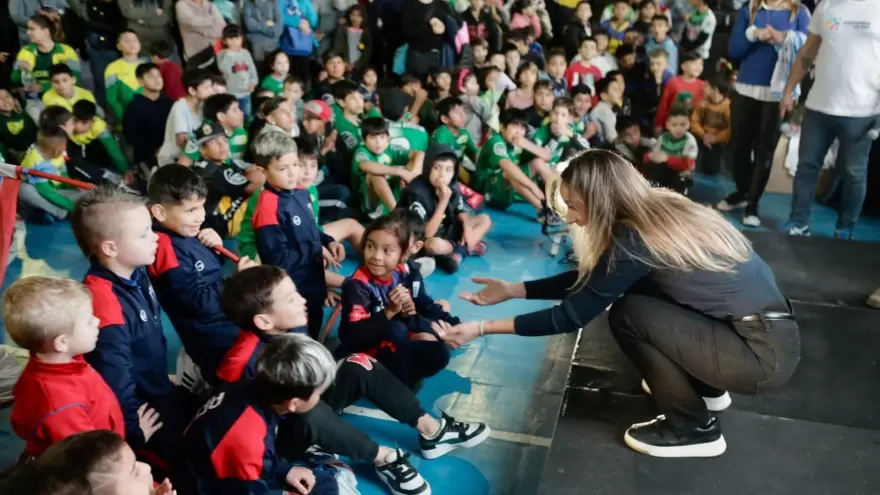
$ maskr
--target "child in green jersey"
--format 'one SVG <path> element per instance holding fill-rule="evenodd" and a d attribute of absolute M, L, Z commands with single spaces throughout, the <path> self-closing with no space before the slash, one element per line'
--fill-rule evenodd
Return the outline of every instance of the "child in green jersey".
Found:
<path fill-rule="evenodd" d="M 372 117 L 364 120 L 361 126 L 363 142 L 355 151 L 352 161 L 352 179 L 354 192 L 359 195 L 361 212 L 371 217 L 377 217 L 395 209 L 402 186 L 411 182 L 422 173 L 424 152 L 414 150 L 410 151 L 390 146 L 390 138 L 387 122 L 380 117 Z"/>
<path fill-rule="evenodd" d="M 460 165 L 458 178 L 468 185 L 471 181 L 471 177 L 475 170 L 475 163 L 479 150 L 469 132 L 466 128 L 467 116 L 464 103 L 458 97 L 449 97 L 439 101 L 436 107 L 441 124 L 433 133 L 431 139 L 432 144 L 449 146 L 454 150 Z"/>
<path fill-rule="evenodd" d="M 577 130 L 573 123 L 575 112 L 574 102 L 569 97 L 560 97 L 555 99 L 549 116 L 550 122 L 538 128 L 532 139 L 534 144 L 548 150 L 550 154 L 550 159 L 546 161 L 527 153 L 526 158 L 532 170 L 537 171 L 543 177 L 547 177 L 554 172 L 558 163 L 578 152 L 589 148 L 589 143 Z"/>
<path fill-rule="evenodd" d="M 240 107 L 239 99 L 228 92 L 211 96 L 205 100 L 202 106 L 202 112 L 205 123 L 215 122 L 221 125 L 227 136 L 229 147 L 229 159 L 242 168 L 247 168 L 248 165 L 240 161 L 247 150 L 248 142 L 248 134 L 244 127 L 245 114 Z M 200 159 L 199 147 L 191 137 L 177 163 L 187 166 Z"/>
<path fill-rule="evenodd" d="M 282 95 L 284 87 L 284 82 L 289 73 L 290 65 L 289 59 L 286 53 L 280 49 L 276 49 L 267 56 L 266 61 L 267 71 L 268 75 L 264 78 L 260 84 L 260 88 L 264 88 L 272 91 L 275 96 Z"/>

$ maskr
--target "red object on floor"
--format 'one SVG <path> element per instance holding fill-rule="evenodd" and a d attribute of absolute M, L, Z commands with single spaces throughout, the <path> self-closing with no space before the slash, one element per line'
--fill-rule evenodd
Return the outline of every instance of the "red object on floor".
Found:
<path fill-rule="evenodd" d="M 0 188 L 0 283 L 2 283 L 8 262 L 10 253 L 11 244 L 15 228 L 17 209 L 18 192 L 20 184 L 20 180 L 7 177 L 0 179 Z"/>

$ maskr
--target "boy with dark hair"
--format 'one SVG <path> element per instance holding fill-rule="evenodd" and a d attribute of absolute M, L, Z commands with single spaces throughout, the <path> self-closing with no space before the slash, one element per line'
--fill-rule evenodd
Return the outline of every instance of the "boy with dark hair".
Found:
<path fill-rule="evenodd" d="M 73 209 L 75 200 L 82 192 L 55 181 L 28 175 L 27 180 L 22 182 L 19 191 L 19 199 L 33 220 L 43 223 L 49 224 L 58 219 L 65 219 Z M 37 135 L 37 140 L 25 154 L 21 161 L 21 165 L 25 170 L 29 168 L 62 176 L 68 176 L 65 155 L 68 139 L 68 133 L 60 127 L 41 127 Z"/>
<path fill-rule="evenodd" d="M 424 160 L 424 152 L 414 150 L 412 151 L 390 146 L 390 138 L 387 122 L 380 117 L 372 117 L 364 120 L 361 127 L 364 143 L 356 149 L 352 161 L 352 178 L 354 191 L 359 197 L 359 209 L 362 214 L 375 218 L 395 209 L 400 195 L 400 180 L 409 183 L 421 174 Z"/>
<path fill-rule="evenodd" d="M 700 172 L 714 174 L 720 171 L 723 148 L 731 139 L 731 121 L 730 102 L 728 95 L 730 88 L 729 79 L 721 75 L 714 75 L 705 84 L 703 102 L 691 114 L 691 132 L 698 141 L 699 149 Z"/>
<path fill-rule="evenodd" d="M 264 265 L 243 271 L 230 278 L 222 292 L 222 303 L 230 318 L 241 325 L 242 331 L 219 371 L 219 377 L 239 387 L 261 373 L 261 363 L 283 341 L 295 342 L 314 350 L 289 357 L 287 363 L 305 375 L 304 360 L 310 355 L 326 356 L 335 375 L 323 386 L 321 399 L 314 398 L 313 413 L 291 415 L 281 429 L 285 436 L 283 452 L 290 458 L 299 457 L 310 445 L 319 445 L 328 452 L 346 456 L 356 461 L 373 462 L 381 479 L 395 495 L 407 493 L 428 493 L 429 487 L 399 450 L 381 446 L 339 418 L 338 413 L 359 399 L 366 398 L 395 419 L 419 431 L 422 456 L 427 459 L 435 459 L 455 449 L 475 447 L 489 436 L 490 429 L 482 423 L 462 423 L 444 413 L 439 420 L 424 411 L 413 393 L 373 357 L 363 354 L 342 355 L 338 365 L 322 345 L 307 337 L 288 333 L 289 327 L 299 325 L 305 316 L 304 301 L 289 277 L 280 268 Z M 310 376 L 320 376 L 315 369 Z"/>
<path fill-rule="evenodd" d="M 254 144 L 255 165 L 265 171 L 267 179 L 255 206 L 252 221 L 259 257 L 263 263 L 278 266 L 286 271 L 302 291 L 308 303 L 308 334 L 317 338 L 323 322 L 323 303 L 327 295 L 327 289 L 324 272 L 325 264 L 338 265 L 345 257 L 345 248 L 330 236 L 320 232 L 317 227 L 306 190 L 298 187 L 304 170 L 298 160 L 296 142 L 290 137 L 278 132 L 267 132 L 257 137 Z"/>
<path fill-rule="evenodd" d="M 451 147 L 455 152 L 459 164 L 471 174 L 474 172 L 477 157 L 479 150 L 472 137 L 466 128 L 467 115 L 465 111 L 465 105 L 458 97 L 449 97 L 439 101 L 436 107 L 441 124 L 433 133 L 431 139 L 432 145 L 443 145 Z"/>
<path fill-rule="evenodd" d="M 183 150 L 191 133 L 201 125 L 202 121 L 200 105 L 209 97 L 214 94 L 214 91 L 211 72 L 201 69 L 186 70 L 183 76 L 183 82 L 186 89 L 186 96 L 178 100 L 173 104 L 166 123 L 163 143 L 157 154 L 157 161 L 160 166 L 175 162 Z"/>
<path fill-rule="evenodd" d="M 606 148 L 615 151 L 625 158 L 644 173 L 645 165 L 645 157 L 651 150 L 651 140 L 642 139 L 640 126 L 638 121 L 634 118 L 626 116 L 621 116 L 616 123 L 617 137 L 614 142 L 606 143 Z"/>
<path fill-rule="evenodd" d="M 364 100 L 359 90 L 358 85 L 350 81 L 344 80 L 333 84 L 333 95 L 336 103 L 332 106 L 335 115 L 334 127 L 338 134 L 338 138 L 343 145 L 347 156 L 352 156 L 356 148 L 362 144 L 361 120 L 366 117 L 381 117 L 381 113 L 375 107 L 364 114 Z"/>
<path fill-rule="evenodd" d="M 659 103 L 655 120 L 655 129 L 659 130 L 665 127 L 665 122 L 671 107 L 675 105 L 683 105 L 689 109 L 698 108 L 702 102 L 705 82 L 699 78 L 703 70 L 703 58 L 693 52 L 686 52 L 681 57 L 681 75 L 672 77 L 666 85 Z"/>
<path fill-rule="evenodd" d="M 572 61 L 567 69 L 565 76 L 570 88 L 574 87 L 581 84 L 585 85 L 592 89 L 595 87 L 595 83 L 603 78 L 603 72 L 591 62 L 598 54 L 596 39 L 590 36 L 584 38 L 580 41 L 578 54 L 580 59 Z"/>
<path fill-rule="evenodd" d="M 569 84 L 565 77 L 567 68 L 567 60 L 565 54 L 564 49 L 560 48 L 555 48 L 550 50 L 547 59 L 547 75 L 549 76 L 554 97 L 561 97 L 568 96 L 569 92 Z"/>
<path fill-rule="evenodd" d="M 64 64 L 56 64 L 51 67 L 49 71 L 49 76 L 51 83 L 51 88 L 43 94 L 42 99 L 44 107 L 55 106 L 60 106 L 72 111 L 73 105 L 79 101 L 84 100 L 95 103 L 95 97 L 91 92 L 76 85 L 77 81 L 74 73 L 68 65 Z"/>
<path fill-rule="evenodd" d="M 167 365 L 168 351 L 160 314 L 161 308 L 144 269 L 155 261 L 158 236 L 152 232 L 152 221 L 144 199 L 109 186 L 100 186 L 85 193 L 77 202 L 71 217 L 71 226 L 77 243 L 91 264 L 83 282 L 92 294 L 93 313 L 100 320 L 97 347 L 85 357 L 112 389 L 120 403 L 125 423 L 125 438 L 135 450 L 148 450 L 155 468 L 174 464 L 180 436 L 194 405 L 193 398 L 186 389 L 177 386 L 169 379 Z M 146 403 L 158 413 L 162 428 L 148 439 L 141 430 L 139 411 Z"/>
<path fill-rule="evenodd" d="M 180 66 L 171 59 L 173 48 L 167 41 L 161 40 L 153 42 L 150 48 L 151 61 L 159 68 L 163 81 L 163 93 L 175 102 L 186 96 L 187 92 L 183 84 L 183 72 Z"/>
<path fill-rule="evenodd" d="M 469 256 L 483 256 L 486 251 L 486 244 L 481 240 L 491 227 L 491 220 L 488 215 L 483 214 L 471 217 L 457 188 L 457 182 L 459 162 L 455 151 L 450 146 L 438 145 L 434 150 L 433 157 L 423 173 L 407 185 L 401 195 L 399 207 L 413 211 L 425 222 L 424 231 L 425 242 L 424 249 L 427 254 L 435 257 L 439 268 L 449 273 L 457 272 L 463 260 Z"/>
<path fill-rule="evenodd" d="M 136 75 L 137 66 L 150 61 L 145 57 L 140 57 L 141 45 L 137 33 L 130 29 L 126 29 L 119 32 L 116 45 L 122 57 L 108 65 L 103 75 L 106 92 L 106 100 L 113 121 L 118 125 L 122 122 L 127 107 L 135 95 L 139 93 L 141 88 L 139 79 Z"/>
<path fill-rule="evenodd" d="M 305 93 L 306 83 L 300 76 L 292 74 L 286 77 L 284 81 L 283 88 L 281 96 L 283 96 L 295 111 L 295 117 L 300 122 L 304 117 L 303 113 L 304 107 L 303 97 Z"/>
<path fill-rule="evenodd" d="M 247 150 L 249 139 L 248 134 L 244 127 L 246 115 L 240 106 L 240 99 L 229 93 L 219 93 L 209 97 L 203 102 L 202 107 L 203 124 L 219 124 L 223 129 L 227 138 L 230 162 L 235 160 L 242 169 L 247 168 L 248 165 L 240 161 Z M 189 165 L 201 159 L 200 147 L 191 136 L 178 162 L 183 165 Z"/>
<path fill-rule="evenodd" d="M 531 136 L 534 131 L 546 123 L 552 109 L 555 98 L 551 81 L 544 79 L 536 82 L 534 86 L 534 105 L 526 111 L 528 117 L 529 129 L 528 135 Z"/>
<path fill-rule="evenodd" d="M 668 35 L 670 28 L 669 20 L 667 16 L 658 14 L 651 20 L 650 35 L 646 38 L 645 51 L 649 54 L 658 49 L 662 49 L 667 55 L 669 69 L 670 67 L 673 72 L 677 72 L 679 68 L 678 60 L 679 50 L 674 41 Z"/>
<path fill-rule="evenodd" d="M 507 108 L 500 115 L 501 131 L 488 139 L 480 149 L 476 169 L 474 188 L 486 197 L 487 204 L 495 208 L 506 209 L 518 199 L 524 199 L 535 207 L 538 212 L 537 219 L 540 224 L 558 223 L 559 219 L 547 208 L 543 189 L 533 181 L 528 166 L 521 165 L 520 161 L 523 150 L 529 151 L 535 156 L 546 160 L 550 158 L 550 153 L 528 141 L 525 137 L 528 124 L 525 113 L 521 110 Z M 547 181 L 552 179 L 549 175 L 543 179 Z"/>
<path fill-rule="evenodd" d="M 346 64 L 343 56 L 339 51 L 331 50 L 323 55 L 322 60 L 322 65 L 328 76 L 313 89 L 313 97 L 323 100 L 329 104 L 338 103 L 339 98 L 334 87 L 338 83 L 343 81 L 350 82 L 345 77 L 345 72 Z"/>
<path fill-rule="evenodd" d="M 685 52 L 692 51 L 704 59 L 708 59 L 713 36 L 717 24 L 717 20 L 713 11 L 708 4 L 707 0 L 690 0 L 690 3 L 693 8 L 687 17 L 685 27 L 680 44 L 680 49 Z"/>
<path fill-rule="evenodd" d="M 155 160 L 156 153 L 162 145 L 165 126 L 174 101 L 163 93 L 163 81 L 160 69 L 157 65 L 150 62 L 146 62 L 139 65 L 135 71 L 135 76 L 141 89 L 139 93 L 134 94 L 125 110 L 122 122 L 123 134 L 127 143 L 132 146 L 134 164 L 140 164 L 145 163 L 149 164 L 148 168 L 152 168 L 152 164 Z"/>
<path fill-rule="evenodd" d="M 252 115 L 251 106 L 251 94 L 259 82 L 259 77 L 252 55 L 244 46 L 244 33 L 240 26 L 231 23 L 223 29 L 222 37 L 224 48 L 217 56 L 217 65 L 225 80 L 228 92 L 235 97 L 242 112 L 247 116 Z"/>
<path fill-rule="evenodd" d="M 616 131 L 616 125 L 617 115 L 615 111 L 616 106 L 616 102 L 623 93 L 623 89 L 621 83 L 615 78 L 611 77 L 607 77 L 596 83 L 596 93 L 599 97 L 599 102 L 592 108 L 591 115 L 601 128 L 601 133 L 605 141 L 609 143 L 614 142 L 617 136 Z"/>
<path fill-rule="evenodd" d="M 531 27 L 524 27 L 510 30 L 507 37 L 507 42 L 515 48 L 519 55 L 522 63 L 531 62 L 535 63 L 542 72 L 545 67 L 545 61 L 542 54 L 530 49 L 530 34 L 534 32 Z"/>
<path fill-rule="evenodd" d="M 547 149 L 550 154 L 550 160 L 545 160 L 534 156 L 530 153 L 526 153 L 522 160 L 528 162 L 533 170 L 543 170 L 547 168 L 555 170 L 558 163 L 590 147 L 589 142 L 578 132 L 574 124 L 575 111 L 574 102 L 569 98 L 563 97 L 555 100 L 550 114 L 549 123 L 543 125 L 537 129 L 531 141 L 537 146 Z M 546 170 L 543 175 L 547 175 Z"/>
<path fill-rule="evenodd" d="M 591 146 L 595 147 L 601 145 L 604 140 L 601 130 L 601 126 L 593 117 L 590 112 L 592 105 L 593 93 L 591 88 L 584 84 L 580 84 L 572 88 L 572 98 L 575 110 L 575 127 L 589 142 Z"/>
<path fill-rule="evenodd" d="M 226 318 L 219 300 L 223 282 L 222 259 L 209 249 L 222 244 L 219 235 L 213 229 L 201 227 L 205 222 L 205 205 L 209 192 L 205 182 L 194 170 L 180 165 L 172 164 L 160 168 L 151 176 L 148 192 L 151 213 L 154 219 L 153 230 L 158 236 L 158 246 L 155 261 L 147 270 L 160 302 L 178 334 L 186 352 L 198 368 L 203 379 L 216 386 L 216 370 L 227 350 L 231 347 L 239 333 L 239 327 Z M 238 263 L 238 271 L 255 265 L 246 255 Z M 197 376 L 189 376 L 186 381 L 197 380 Z"/>
<path fill-rule="evenodd" d="M 97 115 L 97 106 L 93 101 L 83 100 L 74 104 L 72 112 L 74 123 L 74 131 L 70 140 L 80 148 L 80 156 L 89 163 L 103 168 L 107 170 L 113 170 L 124 175 L 129 169 L 127 160 L 115 138 L 111 133 L 106 122 Z"/>
<path fill-rule="evenodd" d="M 698 154 L 698 147 L 696 139 L 688 130 L 690 125 L 689 108 L 683 105 L 676 105 L 670 111 L 665 125 L 666 129 L 656 141 L 652 150 L 646 157 L 646 175 L 649 180 L 663 187 L 667 187 L 685 195 L 693 182 L 693 172 Z"/>

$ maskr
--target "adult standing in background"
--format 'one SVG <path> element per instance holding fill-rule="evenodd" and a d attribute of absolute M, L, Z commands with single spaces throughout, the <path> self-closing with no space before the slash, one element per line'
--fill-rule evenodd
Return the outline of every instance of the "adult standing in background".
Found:
<path fill-rule="evenodd" d="M 208 54 L 213 44 L 221 38 L 223 29 L 225 25 L 225 21 L 219 10 L 214 3 L 209 0 L 178 0 L 175 4 L 175 11 L 183 46 L 184 57 L 187 63 L 187 68 L 196 68 L 191 65 L 203 68 L 210 66 L 214 59 L 212 52 Z"/>
<path fill-rule="evenodd" d="M 148 55 L 153 43 L 161 40 L 174 46 L 174 42 L 170 39 L 170 33 L 172 0 L 116 0 L 121 12 L 127 23 L 127 28 L 135 32 L 140 40 L 142 49 L 142 55 Z"/>
<path fill-rule="evenodd" d="M 871 130 L 880 130 L 880 5 L 873 0 L 826 0 L 818 4 L 809 27 L 809 35 L 792 68 L 780 105 L 781 113 L 791 112 L 793 105 L 793 90 L 815 63 L 815 81 L 806 100 L 806 113 L 802 124 L 790 219 L 781 229 L 791 235 L 809 235 L 810 212 L 819 172 L 829 149 L 836 138 L 839 143 L 836 165 L 842 180 L 842 194 L 834 238 L 851 239 L 867 193 L 867 167 L 873 138 Z"/>
<path fill-rule="evenodd" d="M 441 57 L 441 50 L 445 42 L 446 20 L 451 11 L 446 1 L 442 0 L 405 0 L 401 15 L 401 29 L 404 41 L 408 46 L 406 64 L 406 71 L 422 78 L 435 71 L 440 67 Z"/>
<path fill-rule="evenodd" d="M 21 46 L 24 46 L 30 42 L 27 35 L 27 24 L 29 19 L 35 15 L 41 14 L 49 18 L 55 27 L 60 27 L 61 18 L 68 6 L 67 0 L 9 0 L 9 14 L 12 20 L 18 28 L 18 36 Z"/>
<path fill-rule="evenodd" d="M 810 19 L 808 11 L 795 0 L 751 0 L 737 15 L 728 46 L 730 58 L 740 63 L 731 103 L 733 173 L 736 190 L 716 205 L 722 211 L 745 209 L 743 220 L 744 225 L 758 227 L 761 223 L 758 210 L 758 204 L 768 181 L 774 152 L 780 135 L 778 103 L 781 98 L 781 87 L 775 90 L 771 86 L 771 80 L 778 61 L 780 47 L 798 33 L 806 34 Z"/>
<path fill-rule="evenodd" d="M 267 54 L 276 49 L 283 30 L 283 19 L 279 0 L 243 0 L 242 13 L 243 22 L 254 60 L 258 66 L 262 66 Z"/>
<path fill-rule="evenodd" d="M 632 165 L 612 151 L 590 150 L 571 160 L 549 201 L 565 212 L 565 221 L 570 224 L 577 269 L 540 280 L 517 282 L 475 279 L 486 286 L 476 294 L 462 294 L 463 298 L 478 305 L 491 305 L 515 298 L 562 300 L 558 306 L 502 320 L 462 323 L 440 333 L 444 340 L 456 347 L 484 335 L 501 334 L 540 336 L 578 331 L 609 306 L 608 321 L 612 335 L 645 379 L 642 387 L 651 394 L 661 415 L 651 421 L 633 424 L 624 434 L 625 443 L 638 452 L 659 457 L 708 457 L 721 455 L 727 449 L 719 421 L 711 412 L 726 409 L 732 401 L 726 390 L 746 394 L 761 393 L 783 385 L 793 374 L 800 357 L 799 331 L 792 310 L 777 285 L 772 270 L 752 248 L 745 236 L 716 212 L 667 189 L 653 188 Z"/>

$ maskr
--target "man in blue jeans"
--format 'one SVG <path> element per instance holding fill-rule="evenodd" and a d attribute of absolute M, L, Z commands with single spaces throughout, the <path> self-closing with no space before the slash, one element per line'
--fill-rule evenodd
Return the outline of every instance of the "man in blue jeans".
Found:
<path fill-rule="evenodd" d="M 808 39 L 798 53 L 785 88 L 780 106 L 783 114 L 791 110 L 793 105 L 792 91 L 815 62 L 815 82 L 806 101 L 807 111 L 802 125 L 798 167 L 795 178 L 790 219 L 781 229 L 790 235 L 809 235 L 810 211 L 818 177 L 824 158 L 836 138 L 839 142 L 837 163 L 843 183 L 841 204 L 834 237 L 851 240 L 866 194 L 867 165 L 872 142 L 880 125 L 880 79 L 876 76 L 880 68 L 880 38 L 874 34 L 880 23 L 880 9 L 872 8 L 870 0 L 846 0 L 837 2 L 823 2 L 818 5 L 810 23 Z"/>

